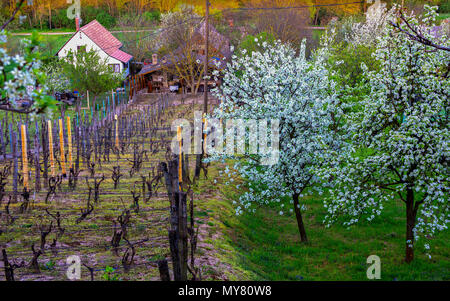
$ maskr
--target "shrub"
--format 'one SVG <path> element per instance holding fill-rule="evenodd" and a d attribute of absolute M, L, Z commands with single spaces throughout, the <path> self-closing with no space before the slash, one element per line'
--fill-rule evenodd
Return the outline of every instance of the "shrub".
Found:
<path fill-rule="evenodd" d="M 450 13 L 450 2 L 447 0 L 442 0 L 441 2 L 440 0 L 439 7 L 439 13 L 446 13 L 446 14 Z"/>
<path fill-rule="evenodd" d="M 116 20 L 113 16 L 109 14 L 105 11 L 101 10 L 97 16 L 96 19 L 97 21 L 107 28 L 111 28 L 115 26 L 116 24 Z"/>
<path fill-rule="evenodd" d="M 107 28 L 110 28 L 116 25 L 116 19 L 105 10 L 102 8 L 97 8 L 90 6 L 88 6 L 82 10 L 82 14 L 81 16 L 83 23 L 83 24 L 87 24 L 92 21 L 96 20 L 100 23 Z"/>
<path fill-rule="evenodd" d="M 75 29 L 75 24 L 74 20 L 67 18 L 67 13 L 65 9 L 61 9 L 56 11 L 55 12 L 52 16 L 52 26 L 58 28 L 68 28 Z"/>
<path fill-rule="evenodd" d="M 161 13 L 159 11 L 155 10 L 151 11 L 147 11 L 143 13 L 144 20 L 147 21 L 153 21 L 160 22 L 161 17 Z"/>

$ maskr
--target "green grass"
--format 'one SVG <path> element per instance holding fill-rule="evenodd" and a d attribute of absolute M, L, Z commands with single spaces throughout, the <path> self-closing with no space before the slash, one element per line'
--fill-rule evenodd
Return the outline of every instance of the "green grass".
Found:
<path fill-rule="evenodd" d="M 440 13 L 438 17 L 437 16 L 437 20 L 441 20 L 440 21 L 450 18 L 450 13 Z"/>
<path fill-rule="evenodd" d="M 248 269 L 256 274 L 258 280 L 367 280 L 366 273 L 368 265 L 366 260 L 369 255 L 378 255 L 381 260 L 382 280 L 450 280 L 450 266 L 449 255 L 450 247 L 449 232 L 442 233 L 433 240 L 432 260 L 426 256 L 422 244 L 418 243 L 416 247 L 416 257 L 413 263 L 409 265 L 403 262 L 405 237 L 404 233 L 405 223 L 403 204 L 393 204 L 387 208 L 383 215 L 372 223 L 363 223 L 348 229 L 338 225 L 326 229 L 321 223 L 325 213 L 320 198 L 314 197 L 306 201 L 310 208 L 304 214 L 307 232 L 310 242 L 301 244 L 294 215 L 279 216 L 272 208 L 261 208 L 253 214 L 245 214 L 238 218 L 231 235 L 236 246 L 242 255 L 241 265 Z"/>
<path fill-rule="evenodd" d="M 280 216 L 275 208 L 261 207 L 254 213 L 245 213 L 240 216 L 235 216 L 232 201 L 237 200 L 241 192 L 227 185 L 226 181 L 219 176 L 217 171 L 224 168 L 213 164 L 208 170 L 210 182 L 217 181 L 214 185 L 222 194 L 221 198 L 209 198 L 204 208 L 211 208 L 214 212 L 207 214 L 215 221 L 211 231 L 222 232 L 220 238 L 212 242 L 219 253 L 219 258 L 232 266 L 235 274 L 229 279 L 246 280 L 367 280 L 366 272 L 369 266 L 366 262 L 368 255 L 379 255 L 381 262 L 381 280 L 389 281 L 400 280 L 450 280 L 450 234 L 448 230 L 437 235 L 430 243 L 432 259 L 429 259 L 423 246 L 424 241 L 420 241 L 416 244 L 415 259 L 410 265 L 403 261 L 405 250 L 405 209 L 403 203 L 397 201 L 387 205 L 382 215 L 370 223 L 363 222 L 348 229 L 337 224 L 328 229 L 321 223 L 326 213 L 320 196 L 314 196 L 302 200 L 308 209 L 303 213 L 309 243 L 301 243 L 294 213 Z"/>
<path fill-rule="evenodd" d="M 41 35 L 42 39 L 42 46 L 40 50 L 44 55 L 50 57 L 55 56 L 57 52 L 68 40 L 72 36 L 68 35 Z M 9 51 L 13 53 L 19 53 L 21 47 L 20 40 L 26 39 L 28 36 L 10 36 L 6 45 Z"/>
<path fill-rule="evenodd" d="M 10 31 L 10 32 L 15 33 L 30 33 L 34 31 L 36 31 L 40 33 L 44 33 L 61 32 L 75 32 L 75 29 L 73 28 L 62 28 L 48 29 L 33 28 L 32 30 L 28 29 L 15 29 Z"/>

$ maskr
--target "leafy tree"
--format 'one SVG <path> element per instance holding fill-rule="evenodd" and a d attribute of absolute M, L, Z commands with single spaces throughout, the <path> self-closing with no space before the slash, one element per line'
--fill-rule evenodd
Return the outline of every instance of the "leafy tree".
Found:
<path fill-rule="evenodd" d="M 292 209 L 295 213 L 302 242 L 308 241 L 302 217 L 300 202 L 303 195 L 308 194 L 319 180 L 314 171 L 325 159 L 323 150 L 326 144 L 335 147 L 333 133 L 330 129 L 334 122 L 332 117 L 340 114 L 336 105 L 334 83 L 330 81 L 323 60 L 319 57 L 314 61 L 307 61 L 305 54 L 305 42 L 301 44 L 299 56 L 290 46 L 276 42 L 272 45 L 263 42 L 256 45 L 262 51 L 249 53 L 244 49 L 239 56 L 235 55 L 232 62 L 224 72 L 222 86 L 216 92 L 221 104 L 215 113 L 216 117 L 226 120 L 235 119 L 279 120 L 279 150 L 269 148 L 269 156 L 279 153 L 279 158 L 277 164 L 265 165 L 259 164 L 266 156 L 262 154 L 245 153 L 243 157 L 231 156 L 232 158 L 241 159 L 234 167 L 241 175 L 249 181 L 249 190 L 240 197 L 236 213 L 239 214 L 245 210 L 253 210 L 258 206 L 273 203 L 285 208 L 286 203 L 292 204 Z M 252 132 L 246 138 L 263 139 Z M 225 158 L 218 154 L 213 159 Z M 245 139 L 243 135 L 237 139 Z M 279 214 L 283 214 L 283 208 Z"/>
<path fill-rule="evenodd" d="M 142 14 L 145 20 L 150 21 L 154 21 L 159 22 L 161 18 L 161 13 L 157 10 L 153 10 L 151 11 L 147 11 Z"/>
<path fill-rule="evenodd" d="M 113 71 L 105 59 L 101 59 L 98 53 L 92 50 L 88 52 L 81 51 L 68 53 L 67 57 L 63 59 L 62 66 L 65 73 L 70 81 L 71 88 L 84 93 L 88 90 L 93 99 L 93 107 L 95 111 L 96 98 L 100 95 L 113 89 L 120 85 L 124 78 L 123 73 L 114 73 Z M 80 101 L 77 102 L 77 112 L 80 108 Z"/>
<path fill-rule="evenodd" d="M 83 21 L 84 24 L 87 24 L 95 19 L 100 23 L 107 28 L 112 28 L 116 23 L 116 19 L 104 9 L 100 7 L 99 8 L 91 6 L 87 6 L 82 9 L 81 13 L 81 17 Z"/>
<path fill-rule="evenodd" d="M 328 214 L 325 220 L 328 226 L 339 220 L 344 220 L 344 224 L 349 226 L 363 220 L 372 221 L 376 216 L 381 215 L 386 204 L 399 198 L 406 208 L 406 250 L 405 261 L 409 263 L 414 259 L 413 246 L 421 235 L 428 237 L 448 227 L 449 207 L 448 197 L 449 193 L 449 140 L 450 136 L 448 124 L 450 83 L 447 63 L 450 58 L 448 52 L 424 45 L 408 38 L 391 26 L 386 27 L 375 52 L 376 58 L 380 64 L 380 70 L 366 71 L 371 91 L 361 103 L 361 109 L 348 115 L 344 139 L 350 142 L 346 151 L 334 152 L 336 159 L 335 164 L 324 169 L 320 174 L 335 182 L 330 197 L 325 204 Z M 421 19 L 423 26 L 429 26 L 436 16 L 432 12 Z M 425 37 L 433 41 L 433 33 L 423 30 Z M 412 15 L 407 18 L 414 24 L 419 24 L 418 20 Z"/>

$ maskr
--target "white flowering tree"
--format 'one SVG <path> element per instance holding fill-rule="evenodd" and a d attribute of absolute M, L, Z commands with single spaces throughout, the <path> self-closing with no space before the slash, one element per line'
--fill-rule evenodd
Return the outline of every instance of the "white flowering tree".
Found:
<path fill-rule="evenodd" d="M 7 33 L 3 29 L 0 33 L 0 110 L 9 111 L 26 114 L 43 112 L 45 108 L 54 106 L 55 102 L 53 98 L 47 95 L 47 89 L 45 84 L 46 78 L 45 73 L 41 71 L 40 53 L 38 51 L 38 47 L 40 43 L 39 36 L 35 33 L 28 39 L 23 39 L 23 54 L 10 55 L 4 46 L 7 41 Z"/>
<path fill-rule="evenodd" d="M 448 52 L 435 49 L 408 38 L 389 24 L 385 29 L 383 37 L 379 41 L 375 55 L 381 66 L 379 71 L 366 72 L 371 91 L 360 105 L 364 109 L 349 114 L 345 137 L 351 142 L 347 151 L 335 152 L 336 164 L 327 167 L 321 174 L 335 181 L 330 197 L 325 203 L 328 213 L 325 219 L 327 226 L 337 221 L 343 221 L 345 225 L 351 225 L 363 220 L 370 221 L 382 213 L 386 203 L 399 200 L 405 204 L 406 214 L 406 262 L 412 262 L 414 255 L 413 250 L 414 244 L 420 236 L 430 237 L 436 232 L 447 228 L 449 217 L 449 129 L 448 125 L 450 92 L 450 85 L 448 67 L 450 56 Z M 435 19 L 432 11 L 421 20 L 423 25 L 430 25 Z M 432 31 L 423 31 L 427 39 L 434 40 Z M 413 25 L 420 23 L 412 16 L 407 17 Z M 446 46 L 450 45 L 447 38 Z"/>
<path fill-rule="evenodd" d="M 65 72 L 61 63 L 56 61 L 43 66 L 43 70 L 47 76 L 46 82 L 47 86 L 47 90 L 50 95 L 54 95 L 58 92 L 65 92 L 70 90 L 71 86 L 70 79 L 67 77 Z"/>
<path fill-rule="evenodd" d="M 351 24 L 351 29 L 349 34 L 345 38 L 350 44 L 357 45 L 374 46 L 377 42 L 377 38 L 383 34 L 384 29 L 389 21 L 393 19 L 393 15 L 392 13 L 396 7 L 392 7 L 389 11 L 386 6 L 386 3 L 382 3 L 380 0 L 376 0 L 372 5 L 368 7 L 367 11 L 365 14 L 365 21 Z"/>
<path fill-rule="evenodd" d="M 233 56 L 233 60 L 223 74 L 223 82 L 216 92 L 221 102 L 220 107 L 215 110 L 215 117 L 225 120 L 238 119 L 275 120 L 279 120 L 279 156 L 278 163 L 264 166 L 259 163 L 264 155 L 247 153 L 241 156 L 227 156 L 239 159 L 233 168 L 248 181 L 248 189 L 240 198 L 235 212 L 240 215 L 244 210 L 253 211 L 256 207 L 270 203 L 278 205 L 281 214 L 288 209 L 285 205 L 292 205 L 290 211 L 295 211 L 302 243 L 307 241 L 301 210 L 304 206 L 300 204 L 303 195 L 307 194 L 319 180 L 313 170 L 325 159 L 323 149 L 334 144 L 331 128 L 336 114 L 334 83 L 328 79 L 328 74 L 320 57 L 315 61 L 308 61 L 305 57 L 305 42 L 301 45 L 300 54 L 296 55 L 294 49 L 278 42 L 269 45 L 265 42 L 258 45 L 259 52 L 247 53 L 245 48 L 239 56 Z M 247 134 L 247 139 L 264 139 L 253 130 Z M 216 155 L 213 159 L 228 157 Z M 274 151 L 272 144 L 267 153 Z"/>
<path fill-rule="evenodd" d="M 22 40 L 23 46 L 23 54 L 10 55 L 5 48 L 8 38 L 6 30 L 7 25 L 12 22 L 24 4 L 25 0 L 16 1 L 16 6 L 10 18 L 0 26 L 0 110 L 27 114 L 30 113 L 34 114 L 42 112 L 48 107 L 55 107 L 55 101 L 52 97 L 47 95 L 47 89 L 45 83 L 46 78 L 45 73 L 40 70 L 41 62 L 40 64 L 41 55 L 38 50 L 40 39 L 37 33 L 33 33 L 30 39 L 26 39 Z M 27 4 L 32 6 L 32 0 L 28 0 Z"/>

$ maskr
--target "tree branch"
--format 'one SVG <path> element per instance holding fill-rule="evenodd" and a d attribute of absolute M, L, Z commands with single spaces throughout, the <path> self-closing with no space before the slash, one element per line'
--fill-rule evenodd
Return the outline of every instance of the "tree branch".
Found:
<path fill-rule="evenodd" d="M 26 0 L 19 0 L 21 1 L 17 4 L 16 8 L 13 13 L 10 19 L 5 22 L 0 29 L 0 31 L 3 31 L 9 23 L 13 21 L 16 15 L 22 6 L 25 1 Z"/>
<path fill-rule="evenodd" d="M 389 21 L 392 26 L 397 29 L 401 32 L 407 35 L 410 39 L 418 42 L 424 45 L 433 47 L 433 48 L 446 51 L 450 51 L 450 47 L 448 47 L 441 45 L 437 45 L 427 38 L 426 38 L 421 34 L 410 24 L 401 11 L 400 10 L 399 14 L 400 19 L 404 22 L 411 32 L 408 31 L 400 27 L 400 24 Z"/>

